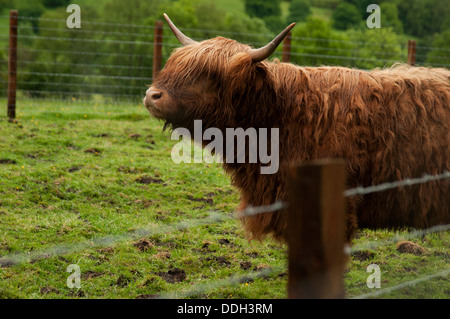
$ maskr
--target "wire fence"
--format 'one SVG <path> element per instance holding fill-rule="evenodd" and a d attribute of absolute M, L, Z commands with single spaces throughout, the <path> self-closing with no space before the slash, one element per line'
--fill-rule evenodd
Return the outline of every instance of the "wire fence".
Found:
<path fill-rule="evenodd" d="M 52 258 L 66 254 L 78 252 L 88 249 L 95 249 L 112 246 L 122 242 L 145 238 L 153 235 L 173 233 L 204 225 L 216 224 L 236 218 L 254 217 L 255 215 L 279 212 L 285 213 L 289 203 L 279 201 L 269 205 L 254 207 L 250 206 L 243 210 L 236 212 L 232 215 L 224 215 L 214 211 L 206 218 L 195 220 L 184 221 L 171 225 L 162 225 L 140 228 L 132 232 L 111 236 L 106 236 L 92 239 L 77 243 L 55 245 L 44 250 L 13 254 L 6 256 L 0 257 L 0 267 L 8 267 L 30 262 L 35 262 L 41 259 Z M 201 295 L 216 289 L 254 280 L 255 278 L 266 277 L 286 271 L 286 267 L 274 266 L 257 271 L 253 271 L 244 275 L 236 275 L 218 280 L 201 283 L 180 292 L 168 292 L 161 294 L 156 298 L 184 298 Z M 382 192 L 400 187 L 407 187 L 432 181 L 450 179 L 450 172 L 447 171 L 441 174 L 435 175 L 424 174 L 424 178 L 408 179 L 366 187 L 359 187 L 347 190 L 342 193 L 344 197 Z M 426 229 L 409 232 L 405 235 L 397 235 L 387 240 L 370 242 L 351 248 L 345 245 L 343 253 L 350 254 L 369 249 L 373 249 L 394 244 L 404 240 L 409 240 L 431 234 L 450 230 L 450 224 L 438 225 Z M 444 277 L 450 275 L 450 268 L 408 281 L 371 293 L 356 296 L 351 298 L 360 299 L 378 297 L 396 290 L 411 286 L 421 282 L 428 281 L 438 277 Z"/>
<path fill-rule="evenodd" d="M 80 30 L 67 28 L 65 19 L 52 19 L 18 16 L 17 37 L 17 97 L 72 99 L 90 100 L 95 95 L 103 96 L 113 103 L 128 101 L 140 103 L 148 85 L 152 82 L 155 35 L 155 25 L 119 24 L 115 23 L 83 20 L 83 26 Z M 319 38 L 292 36 L 289 48 L 291 62 L 300 65 L 310 66 L 321 65 L 339 65 L 367 69 L 387 66 L 400 62 L 406 63 L 408 59 L 408 43 L 380 43 L 328 38 Z M 186 28 L 182 30 L 195 39 L 200 40 L 220 35 L 229 37 L 256 47 L 264 45 L 272 39 L 273 34 L 262 34 Z M 450 49 L 425 46 L 416 46 L 416 64 L 440 67 L 450 67 Z M 0 43 L 4 42 L 4 48 L 0 53 L 0 87 L 2 94 L 7 94 L 8 74 L 7 61 L 8 49 L 8 25 L 0 25 Z M 164 25 L 161 45 L 162 49 L 161 59 L 163 66 L 173 49 L 180 45 L 172 34 L 169 28 Z M 274 54 L 274 58 L 281 58 L 283 48 L 279 48 Z"/>

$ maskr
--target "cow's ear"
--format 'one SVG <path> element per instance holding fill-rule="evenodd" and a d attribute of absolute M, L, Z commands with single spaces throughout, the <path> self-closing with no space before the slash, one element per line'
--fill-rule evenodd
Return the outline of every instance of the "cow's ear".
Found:
<path fill-rule="evenodd" d="M 264 81 L 266 77 L 266 70 L 263 64 L 259 62 L 254 62 L 249 54 L 245 52 L 242 52 L 235 55 L 229 60 L 227 69 L 228 88 L 233 92 L 240 92 L 244 93 L 246 90 L 250 90 L 257 91 L 261 89 L 263 85 Z"/>

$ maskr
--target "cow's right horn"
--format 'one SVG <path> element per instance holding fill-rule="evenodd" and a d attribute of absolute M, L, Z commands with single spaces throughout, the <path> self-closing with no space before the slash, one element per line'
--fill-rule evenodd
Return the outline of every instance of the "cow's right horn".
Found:
<path fill-rule="evenodd" d="M 283 31 L 281 33 L 265 46 L 261 48 L 255 49 L 251 49 L 249 53 L 252 58 L 253 62 L 259 62 L 267 58 L 273 53 L 289 32 L 295 25 L 297 23 L 292 23 Z"/>
<path fill-rule="evenodd" d="M 173 23 L 170 19 L 167 14 L 164 13 L 164 16 L 172 31 L 181 44 L 184 46 L 191 44 L 199 43 L 197 41 L 193 40 L 182 33 Z"/>

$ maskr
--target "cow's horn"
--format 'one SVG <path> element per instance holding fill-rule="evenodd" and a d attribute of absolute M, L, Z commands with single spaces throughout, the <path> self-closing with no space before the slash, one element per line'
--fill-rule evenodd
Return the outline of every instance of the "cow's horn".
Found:
<path fill-rule="evenodd" d="M 191 44 L 199 43 L 197 41 L 193 40 L 182 33 L 173 23 L 170 19 L 167 14 L 164 13 L 164 16 L 172 31 L 181 44 L 184 46 Z"/>
<path fill-rule="evenodd" d="M 255 49 L 251 49 L 249 53 L 255 63 L 263 60 L 267 58 L 273 53 L 289 32 L 295 25 L 297 23 L 292 23 L 283 31 L 281 33 L 265 46 L 261 48 Z"/>

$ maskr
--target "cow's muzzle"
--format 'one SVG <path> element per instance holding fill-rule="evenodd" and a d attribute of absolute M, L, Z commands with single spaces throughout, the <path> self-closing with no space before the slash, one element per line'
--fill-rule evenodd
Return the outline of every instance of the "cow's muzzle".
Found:
<path fill-rule="evenodd" d="M 155 87 L 151 87 L 146 91 L 146 95 L 144 99 L 144 105 L 148 108 L 150 107 L 157 108 L 158 101 L 160 101 L 163 96 L 163 92 L 160 90 L 153 88 Z"/>

